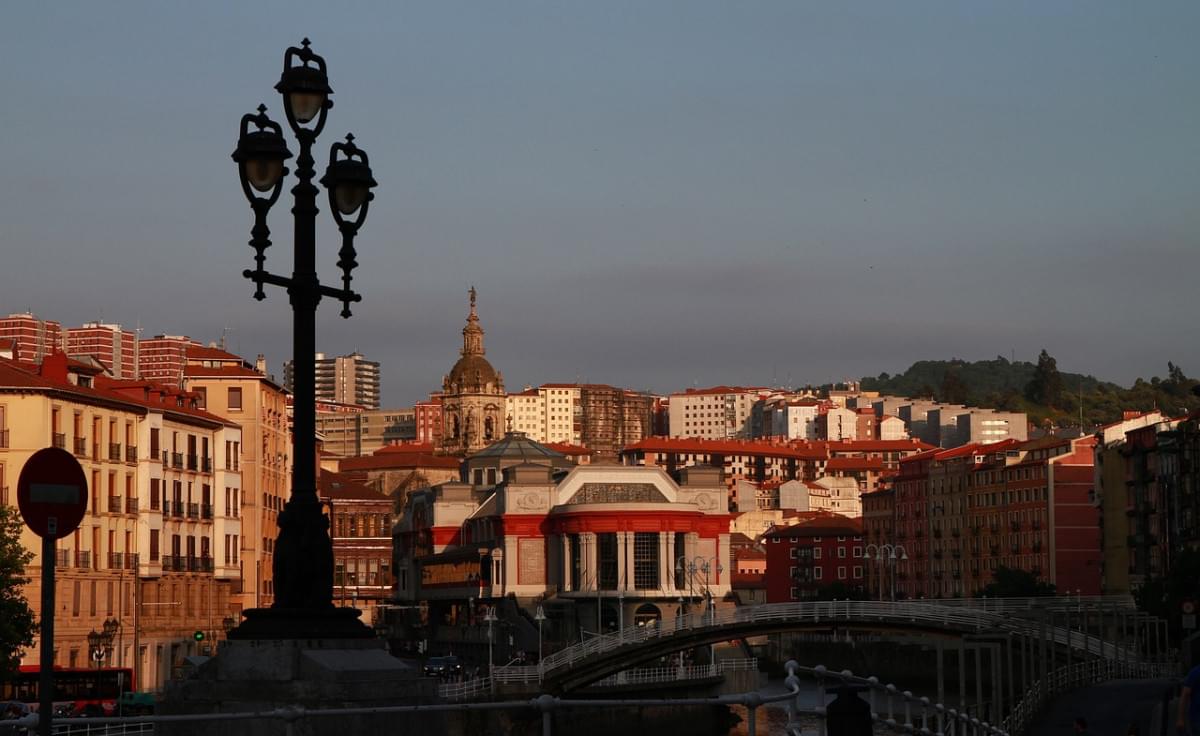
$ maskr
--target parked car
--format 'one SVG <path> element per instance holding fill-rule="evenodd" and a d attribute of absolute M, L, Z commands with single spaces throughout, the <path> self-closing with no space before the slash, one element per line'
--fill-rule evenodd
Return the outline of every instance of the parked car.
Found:
<path fill-rule="evenodd" d="M 457 656 L 446 656 L 430 657 L 426 662 L 423 668 L 423 672 L 425 676 L 436 677 L 443 679 L 452 679 L 461 676 L 463 669 L 462 663 Z"/>

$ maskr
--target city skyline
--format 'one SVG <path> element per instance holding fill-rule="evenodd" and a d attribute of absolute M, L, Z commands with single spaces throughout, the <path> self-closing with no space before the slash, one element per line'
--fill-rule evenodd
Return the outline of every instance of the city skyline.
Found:
<path fill-rule="evenodd" d="M 359 242 L 362 303 L 346 323 L 328 303 L 319 311 L 317 347 L 332 356 L 358 351 L 383 365 L 384 406 L 408 405 L 436 389 L 457 355 L 468 285 L 478 286 L 490 361 L 517 387 L 555 381 L 589 381 L 665 393 L 692 385 L 814 383 L 903 370 L 916 359 L 1009 357 L 1031 361 L 1046 347 L 1062 368 L 1122 383 L 1165 373 L 1168 360 L 1200 373 L 1191 317 L 1178 305 L 1199 262 L 1195 122 L 1200 109 L 1191 84 L 1200 54 L 1189 37 L 1200 10 L 1186 2 L 1133 9 L 1121 4 L 816 8 L 776 2 L 744 9 L 699 2 L 686 6 L 604 5 L 553 9 L 530 4 L 467 8 L 363 6 L 356 23 L 338 23 L 333 8 L 276 6 L 224 8 L 15 8 L 0 35 L 10 56 L 12 104 L 2 114 L 10 143 L 0 150 L 0 208 L 8 256 L 2 313 L 29 311 L 67 327 L 97 320 L 210 342 L 226 333 L 229 349 L 249 358 L 262 351 L 278 376 L 290 350 L 290 319 L 284 294 L 256 304 L 239 272 L 253 263 L 246 243 L 250 221 L 231 160 L 239 116 L 263 102 L 281 119 L 279 97 L 264 93 L 279 75 L 283 50 L 307 34 L 329 62 L 336 109 L 324 144 L 352 129 L 371 159 L 381 187 Z M 275 208 L 267 268 L 289 271 L 291 227 L 285 208 Z M 325 278 L 335 277 L 336 241 L 328 213 L 321 213 L 318 260 Z"/>

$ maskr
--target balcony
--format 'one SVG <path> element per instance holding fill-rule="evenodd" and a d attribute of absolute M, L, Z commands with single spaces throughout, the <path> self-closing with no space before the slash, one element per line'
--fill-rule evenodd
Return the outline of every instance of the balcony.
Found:
<path fill-rule="evenodd" d="M 1036 519 L 1031 522 L 1032 529 L 1036 530 L 1040 530 L 1042 528 L 1042 524 L 1040 520 Z"/>
<path fill-rule="evenodd" d="M 182 572 L 185 568 L 184 558 L 178 555 L 164 555 L 162 559 L 162 567 L 164 571 Z"/>
<path fill-rule="evenodd" d="M 201 471 L 205 473 L 211 473 L 213 468 L 212 458 L 208 457 L 201 458 Z"/>
<path fill-rule="evenodd" d="M 935 550 L 934 550 L 932 554 L 935 559 L 942 559 L 943 557 L 943 551 L 939 549 Z"/>
<path fill-rule="evenodd" d="M 932 536 L 937 539 L 941 539 L 943 535 L 943 531 L 939 528 L 935 528 L 932 532 Z"/>
<path fill-rule="evenodd" d="M 955 559 L 961 559 L 962 555 L 962 554 L 961 550 L 956 549 L 952 551 L 952 557 Z"/>
<path fill-rule="evenodd" d="M 212 520 L 213 516 L 213 508 L 212 504 L 200 504 L 200 515 L 202 519 Z"/>
<path fill-rule="evenodd" d="M 171 516 L 178 518 L 183 518 L 187 514 L 181 499 L 175 499 L 171 506 Z"/>
<path fill-rule="evenodd" d="M 1016 543 L 1011 544 L 1011 550 L 1012 554 L 1019 554 L 1020 550 L 1020 545 Z"/>
<path fill-rule="evenodd" d="M 989 550 L 990 554 L 994 556 L 999 554 L 1000 546 L 999 544 L 989 544 Z"/>
<path fill-rule="evenodd" d="M 108 496 L 108 511 L 111 513 L 122 513 L 122 500 L 121 496 Z"/>
<path fill-rule="evenodd" d="M 915 537 L 920 538 L 924 537 L 924 530 L 919 528 L 915 531 Z"/>
<path fill-rule="evenodd" d="M 0 448 L 9 448 L 9 429 L 2 429 L 0 432 Z"/>
<path fill-rule="evenodd" d="M 149 506 L 151 511 L 156 511 L 160 510 L 160 501 L 157 493 L 152 493 Z"/>
<path fill-rule="evenodd" d="M 952 577 L 956 579 L 962 578 L 961 577 L 961 571 L 959 570 L 954 570 L 952 573 Z"/>
<path fill-rule="evenodd" d="M 1042 544 L 1040 540 L 1036 540 L 1032 542 L 1032 550 L 1035 552 L 1040 552 L 1042 548 Z"/>
<path fill-rule="evenodd" d="M 57 432 L 53 434 L 52 443 L 54 447 L 61 449 L 66 449 L 66 435 L 63 433 L 57 433 Z"/>
<path fill-rule="evenodd" d="M 125 461 L 131 463 L 136 463 L 138 460 L 138 447 L 135 445 L 130 445 L 125 447 Z"/>
<path fill-rule="evenodd" d="M 958 528 L 954 528 L 951 532 L 952 537 L 957 539 L 961 537 L 961 530 Z"/>
<path fill-rule="evenodd" d="M 162 465 L 165 468 L 169 467 L 170 452 L 163 450 L 161 455 L 161 459 Z"/>
<path fill-rule="evenodd" d="M 118 443 L 109 443 L 108 448 L 108 460 L 117 462 L 121 461 L 123 456 L 121 450 L 121 445 Z"/>
<path fill-rule="evenodd" d="M 1020 530 L 1020 522 L 1017 520 L 1011 520 L 1010 525 L 1011 531 L 1015 532 Z"/>
<path fill-rule="evenodd" d="M 87 441 L 85 437 L 75 437 L 73 441 L 73 452 L 76 456 L 83 457 L 87 457 Z"/>
<path fill-rule="evenodd" d="M 91 555 L 90 551 L 77 551 L 75 555 L 74 567 L 80 569 L 91 569 Z"/>
<path fill-rule="evenodd" d="M 136 570 L 139 562 L 139 557 L 137 553 L 125 553 L 125 568 L 129 570 Z"/>
<path fill-rule="evenodd" d="M 199 571 L 210 573 L 214 571 L 214 562 L 212 557 L 199 557 Z"/>
<path fill-rule="evenodd" d="M 199 504 L 195 503 L 187 503 L 187 517 L 190 519 L 198 519 L 200 515 L 199 510 Z"/>
<path fill-rule="evenodd" d="M 124 562 L 122 553 L 118 552 L 111 552 L 109 555 L 108 565 L 109 569 L 119 570 L 124 569 Z"/>
<path fill-rule="evenodd" d="M 138 497 L 127 497 L 125 504 L 125 513 L 130 514 L 134 514 L 138 513 Z"/>
<path fill-rule="evenodd" d="M 69 568 L 71 559 L 71 550 L 61 549 L 59 550 L 55 550 L 55 568 Z"/>
<path fill-rule="evenodd" d="M 194 471 L 198 470 L 199 464 L 199 460 L 197 455 L 193 454 L 187 454 L 187 470 Z"/>
<path fill-rule="evenodd" d="M 171 464 L 174 469 L 183 469 L 184 466 L 183 455 L 182 453 L 173 452 L 171 455 Z"/>

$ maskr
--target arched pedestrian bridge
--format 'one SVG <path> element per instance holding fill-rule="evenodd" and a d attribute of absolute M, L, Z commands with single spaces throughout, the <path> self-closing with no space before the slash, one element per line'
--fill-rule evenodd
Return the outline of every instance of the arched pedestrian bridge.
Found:
<path fill-rule="evenodd" d="M 547 655 L 538 667 L 521 668 L 548 693 L 572 692 L 616 673 L 672 653 L 700 646 L 778 632 L 837 629 L 927 634 L 946 637 L 976 637 L 984 635 L 1009 638 L 1033 654 L 1039 646 L 1053 648 L 1075 658 L 1133 662 L 1142 659 L 1134 644 L 1109 641 L 1095 633 L 1014 616 L 1010 613 L 927 601 L 815 601 L 771 604 L 695 613 L 645 626 L 631 626 L 619 632 L 593 638 Z M 1116 612 L 1107 626 L 1101 611 L 1088 630 L 1102 633 L 1117 627 Z M 512 682 L 516 673 L 499 670 L 495 674 Z"/>

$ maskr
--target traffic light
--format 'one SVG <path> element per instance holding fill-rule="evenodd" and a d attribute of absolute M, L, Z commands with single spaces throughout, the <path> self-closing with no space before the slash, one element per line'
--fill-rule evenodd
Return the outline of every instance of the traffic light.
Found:
<path fill-rule="evenodd" d="M 197 642 L 202 642 L 205 638 L 205 632 L 198 630 L 193 633 L 193 639 Z"/>

